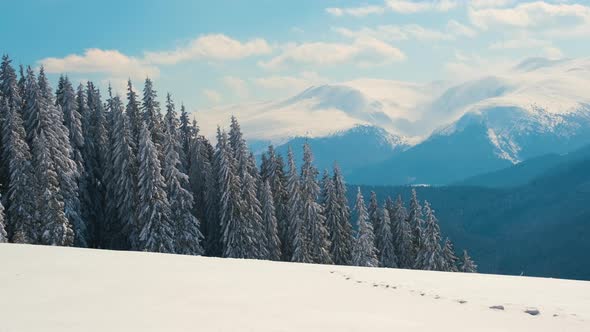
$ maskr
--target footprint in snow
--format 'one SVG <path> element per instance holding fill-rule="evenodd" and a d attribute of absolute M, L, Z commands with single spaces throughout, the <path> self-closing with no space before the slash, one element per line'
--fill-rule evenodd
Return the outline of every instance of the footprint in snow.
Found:
<path fill-rule="evenodd" d="M 524 312 L 530 315 L 535 316 L 539 315 L 540 313 L 540 311 L 538 309 L 534 308 L 527 308 Z"/>
<path fill-rule="evenodd" d="M 460 304 L 464 304 L 468 302 L 465 300 L 458 300 L 456 301 Z"/>
<path fill-rule="evenodd" d="M 503 305 L 492 305 L 494 306 L 490 306 L 489 308 L 495 310 L 503 310 L 505 309 Z"/>

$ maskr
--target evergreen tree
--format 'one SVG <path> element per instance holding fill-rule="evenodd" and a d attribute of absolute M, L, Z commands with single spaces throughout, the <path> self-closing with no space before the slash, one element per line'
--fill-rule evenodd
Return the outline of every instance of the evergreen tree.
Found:
<path fill-rule="evenodd" d="M 383 233 L 383 224 L 381 218 L 382 214 L 380 210 L 377 197 L 375 192 L 371 190 L 369 204 L 367 208 L 368 209 L 369 221 L 372 224 L 375 235 L 375 246 L 377 249 L 378 253 L 380 253 L 383 246 L 381 237 Z"/>
<path fill-rule="evenodd" d="M 146 124 L 144 124 L 140 134 L 139 157 L 138 190 L 139 201 L 138 210 L 139 236 L 137 249 L 154 252 L 161 252 L 172 253 L 175 251 L 174 240 L 175 235 L 172 223 L 170 205 L 167 198 L 165 180 L 161 173 L 161 169 L 157 150 L 154 144 L 151 140 L 151 134 Z"/>
<path fill-rule="evenodd" d="M 245 172 L 242 184 L 242 189 L 241 196 L 243 201 L 242 204 L 243 209 L 242 213 L 243 227 L 247 229 L 247 234 L 251 234 L 251 242 L 252 247 L 248 249 L 248 254 L 247 258 L 252 258 L 263 259 L 267 257 L 269 253 L 265 245 L 267 242 L 265 228 L 262 217 L 262 209 L 261 204 L 257 196 L 257 189 L 256 180 L 249 172 Z"/>
<path fill-rule="evenodd" d="M 379 253 L 379 264 L 381 267 L 396 268 L 398 267 L 397 260 L 398 260 L 395 251 L 395 247 L 394 242 L 393 233 L 391 229 L 391 222 L 388 209 L 385 207 L 381 210 L 382 214 L 380 218 L 382 226 L 381 229 L 382 234 L 378 235 L 381 239 L 381 243 L 382 247 Z"/>
<path fill-rule="evenodd" d="M 127 85 L 127 99 L 126 112 L 127 118 L 129 122 L 129 129 L 131 133 L 131 144 L 134 155 L 137 155 L 137 151 L 139 146 L 139 139 L 142 123 L 142 118 L 140 110 L 140 105 L 138 99 L 137 93 L 133 90 L 133 86 L 131 80 L 128 80 Z"/>
<path fill-rule="evenodd" d="M 107 130 L 107 120 L 101 97 L 100 91 L 96 88 L 92 82 L 87 82 L 87 108 L 81 113 L 85 140 L 84 145 L 84 156 L 86 175 L 85 184 L 89 197 L 84 197 L 86 213 L 88 222 L 93 225 L 91 230 L 93 242 L 93 246 L 100 247 L 104 247 L 108 241 L 106 238 L 106 223 L 105 219 L 106 203 L 106 186 L 107 180 L 105 173 L 109 159 L 109 134 Z"/>
<path fill-rule="evenodd" d="M 464 250 L 459 269 L 460 272 L 469 273 L 476 273 L 477 271 L 477 266 L 469 255 L 468 256 L 467 250 Z"/>
<path fill-rule="evenodd" d="M 455 253 L 453 243 L 446 237 L 442 250 L 442 270 L 449 272 L 458 272 L 457 263 L 458 259 Z"/>
<path fill-rule="evenodd" d="M 388 208 L 392 225 L 392 229 L 398 261 L 399 268 L 413 268 L 414 259 L 412 256 L 412 236 L 411 227 L 408 220 L 408 215 L 400 194 L 394 204 L 390 197 L 387 201 L 386 205 Z"/>
<path fill-rule="evenodd" d="M 110 162 L 111 168 L 109 186 L 109 209 L 113 214 L 109 221 L 110 247 L 122 249 L 129 248 L 137 248 L 138 237 L 139 237 L 137 226 L 137 179 L 138 165 L 137 160 L 132 150 L 132 135 L 126 113 L 124 113 L 122 102 L 119 97 L 114 97 L 112 103 L 112 130 L 110 140 L 111 153 L 110 154 Z"/>
<path fill-rule="evenodd" d="M 58 108 L 53 108 L 53 100 L 48 82 L 42 71 L 38 79 L 46 81 L 39 86 L 45 86 L 49 109 L 53 124 L 53 130 L 46 133 L 54 132 L 57 148 L 53 148 L 53 153 L 61 189 L 64 197 L 64 207 L 66 216 L 73 228 L 75 236 L 74 245 L 81 247 L 88 247 L 88 226 L 82 215 L 79 194 L 79 180 L 83 172 L 82 157 L 80 148 L 83 144 L 81 125 L 79 114 L 76 105 L 76 96 L 73 87 L 67 77 L 60 77 L 55 103 Z M 71 145 L 75 137 L 76 149 Z"/>
<path fill-rule="evenodd" d="M 329 253 L 330 244 L 328 232 L 326 228 L 322 207 L 318 202 L 318 198 L 320 190 L 317 180 L 318 173 L 317 169 L 313 166 L 313 157 L 311 149 L 307 141 L 303 147 L 304 151 L 303 158 L 303 164 L 301 168 L 301 193 L 302 217 L 308 236 L 309 241 L 308 246 L 310 256 L 314 263 L 325 264 L 331 264 L 332 260 Z"/>
<path fill-rule="evenodd" d="M 288 155 L 288 182 L 287 186 L 288 198 L 287 210 L 288 216 L 288 232 L 287 239 L 291 241 L 289 246 L 285 249 L 289 251 L 287 255 L 292 262 L 309 263 L 313 262 L 309 252 L 307 232 L 302 215 L 302 205 L 300 181 L 295 163 L 292 149 L 289 146 Z"/>
<path fill-rule="evenodd" d="M 289 255 L 289 247 L 292 239 L 288 238 L 289 223 L 288 204 L 289 198 L 287 190 L 287 178 L 284 169 L 284 162 L 281 156 L 275 153 L 274 147 L 270 145 L 267 152 L 268 156 L 267 161 L 263 175 L 263 181 L 268 181 L 271 187 L 276 214 L 279 236 L 282 247 L 283 260 L 289 261 L 291 258 Z"/>
<path fill-rule="evenodd" d="M 0 128 L 4 127 L 4 122 L 7 116 L 7 112 L 11 109 L 15 109 L 19 110 L 22 106 L 22 100 L 18 85 L 16 73 L 14 69 L 11 65 L 11 61 L 7 55 L 3 55 L 0 67 L 0 102 L 3 98 L 6 104 L 4 110 L 0 109 Z M 2 157 L 0 161 L 0 191 L 6 188 L 8 184 L 9 170 L 7 154 L 4 144 L 1 140 L 0 143 L 0 156 Z"/>
<path fill-rule="evenodd" d="M 35 192 L 31 195 L 32 188 L 35 188 L 35 179 L 33 173 L 32 158 L 29 147 L 26 142 L 26 136 L 19 110 L 10 107 L 6 99 L 4 99 L 2 113 L 7 114 L 4 123 L 2 141 L 5 148 L 5 156 L 8 161 L 8 167 L 9 183 L 8 192 L 5 198 L 7 202 L 7 215 L 10 222 L 7 226 L 12 242 L 19 243 L 36 243 L 39 237 L 40 229 L 39 221 L 36 215 L 37 211 Z"/>
<path fill-rule="evenodd" d="M 193 200 L 192 194 L 186 189 L 189 185 L 189 180 L 187 175 L 179 170 L 181 164 L 177 150 L 180 142 L 173 136 L 175 123 L 170 121 L 167 128 L 165 145 L 164 148 L 166 155 L 164 163 L 164 176 L 167 186 L 166 186 L 172 213 L 172 222 L 174 226 L 175 242 L 175 252 L 179 254 L 194 255 L 200 255 L 204 252 L 201 243 L 202 236 L 198 219 L 192 214 Z"/>
<path fill-rule="evenodd" d="M 34 135 L 33 146 L 33 152 L 35 169 L 37 205 L 40 223 L 39 242 L 46 245 L 69 246 L 73 245 L 74 239 L 74 233 L 69 222 L 64 212 L 63 196 L 60 190 L 58 176 L 55 165 L 51 157 L 51 149 L 49 143 L 50 141 L 42 128 Z"/>
<path fill-rule="evenodd" d="M 267 259 L 277 261 L 281 259 L 281 245 L 278 232 L 277 221 L 275 214 L 274 202 L 269 182 L 267 179 L 264 183 L 261 198 L 263 223 L 265 227 L 265 231 L 266 247 L 268 252 Z"/>
<path fill-rule="evenodd" d="M 191 167 L 190 163 L 191 159 L 191 140 L 195 139 L 194 134 L 194 129 L 191 125 L 189 116 L 183 103 L 181 105 L 179 123 L 179 133 L 180 147 L 182 152 L 180 155 L 182 164 L 184 169 L 188 171 Z"/>
<path fill-rule="evenodd" d="M 440 237 L 440 231 L 438 223 L 433 210 L 432 210 L 428 201 L 426 201 L 424 206 L 425 226 L 422 232 L 421 245 L 418 252 L 415 264 L 415 269 L 428 270 L 442 270 L 441 262 L 442 262 L 441 256 Z"/>
<path fill-rule="evenodd" d="M 323 181 L 324 185 L 324 204 L 326 219 L 326 223 L 330 236 L 330 240 L 331 244 L 330 253 L 335 264 L 342 265 L 349 265 L 352 257 L 353 242 L 352 231 L 352 226 L 350 223 L 350 212 L 348 206 L 346 195 L 346 187 L 339 167 L 335 164 L 333 178 L 330 178 L 326 175 Z"/>
<path fill-rule="evenodd" d="M 377 267 L 378 265 L 377 251 L 375 247 L 374 240 L 373 226 L 369 221 L 369 216 L 365 205 L 364 198 L 361 192 L 360 188 L 358 188 L 357 197 L 355 207 L 357 218 L 358 231 L 352 256 L 352 265 L 356 266 Z"/>
<path fill-rule="evenodd" d="M 162 116 L 160 110 L 160 105 L 157 99 L 157 92 L 153 87 L 153 83 L 150 78 L 146 78 L 143 93 L 142 105 L 143 115 L 143 121 L 147 126 L 151 134 L 151 139 L 162 159 L 163 157 L 162 148 L 163 150 L 164 137 L 162 121 Z"/>
<path fill-rule="evenodd" d="M 423 218 L 422 209 L 418 200 L 416 190 L 412 189 L 409 212 L 408 217 L 408 222 L 410 226 L 412 237 L 412 245 L 410 249 L 410 258 L 412 266 L 416 265 L 417 256 L 421 246 L 423 237 L 422 231 L 424 222 L 422 218 Z"/>

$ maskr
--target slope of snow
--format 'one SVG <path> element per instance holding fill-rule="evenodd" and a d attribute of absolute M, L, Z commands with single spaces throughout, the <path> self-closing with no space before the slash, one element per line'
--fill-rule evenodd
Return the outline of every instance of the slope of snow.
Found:
<path fill-rule="evenodd" d="M 590 282 L 566 280 L 369 268 L 312 265 L 153 254 L 2 244 L 0 248 L 0 331 L 77 331 L 258 331 L 537 331 L 590 331 Z M 539 315 L 527 314 L 524 310 L 539 310 Z M 489 308 L 493 306 L 503 306 L 503 310 Z"/>

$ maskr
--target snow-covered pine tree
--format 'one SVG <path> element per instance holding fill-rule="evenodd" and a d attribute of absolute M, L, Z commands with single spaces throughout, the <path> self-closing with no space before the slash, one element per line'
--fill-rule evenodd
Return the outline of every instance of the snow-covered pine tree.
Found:
<path fill-rule="evenodd" d="M 195 131 L 190 122 L 189 116 L 187 112 L 184 104 L 181 104 L 180 113 L 179 124 L 179 128 L 180 144 L 182 153 L 180 155 L 182 164 L 184 170 L 190 170 L 191 164 L 190 166 L 191 158 L 190 154 L 191 152 L 191 141 L 195 139 Z"/>
<path fill-rule="evenodd" d="M 27 67 L 26 75 L 25 92 L 23 98 L 23 118 L 25 130 L 27 137 L 27 142 L 32 150 L 32 145 L 36 130 L 38 128 L 40 119 L 40 102 L 41 96 L 36 75 L 31 67 Z"/>
<path fill-rule="evenodd" d="M 8 235 L 6 231 L 5 220 L 4 208 L 1 202 L 1 198 L 0 200 L 0 243 L 4 243 L 8 242 Z"/>
<path fill-rule="evenodd" d="M 268 257 L 268 251 L 265 245 L 267 242 L 265 228 L 262 217 L 262 209 L 261 204 L 257 196 L 257 181 L 249 172 L 245 172 L 242 184 L 242 190 L 241 195 L 243 200 L 242 205 L 244 209 L 242 213 L 244 225 L 247 231 L 247 234 L 251 234 L 253 247 L 247 248 L 248 252 L 248 258 L 264 259 L 264 258 Z"/>
<path fill-rule="evenodd" d="M 100 92 L 91 81 L 87 82 L 86 97 L 87 109 L 81 112 L 84 136 L 85 137 L 83 158 L 85 162 L 86 177 L 85 184 L 89 197 L 84 197 L 86 213 L 89 218 L 87 221 L 90 225 L 94 247 L 101 247 L 105 246 L 105 238 L 106 184 L 105 173 L 108 161 L 109 134 L 107 130 L 107 121 Z"/>
<path fill-rule="evenodd" d="M 77 139 L 76 144 L 82 144 L 82 139 L 81 124 L 79 114 L 77 113 L 76 96 L 72 85 L 67 77 L 60 77 L 55 103 L 58 108 L 54 108 L 49 83 L 43 72 L 41 72 L 39 77 L 40 81 L 40 87 L 45 86 L 47 97 L 46 102 L 50 105 L 49 110 L 54 114 L 52 115 L 54 126 L 52 131 L 47 130 L 46 133 L 53 132 L 57 143 L 58 147 L 53 149 L 53 157 L 55 162 L 61 189 L 64 197 L 64 207 L 66 216 L 73 228 L 75 236 L 74 245 L 80 247 L 88 247 L 88 225 L 82 215 L 79 194 L 79 181 L 83 173 L 82 156 L 78 145 L 75 150 L 72 146 L 72 134 Z M 72 127 L 72 132 L 68 129 Z M 78 153 L 77 157 L 74 153 Z"/>
<path fill-rule="evenodd" d="M 379 252 L 379 266 L 383 267 L 394 268 L 398 268 L 397 257 L 395 251 L 395 241 L 393 237 L 393 233 L 391 229 L 391 222 L 388 209 L 384 206 L 381 210 L 382 215 L 380 216 L 382 228 L 381 229 L 382 234 L 380 234 L 382 248 Z"/>
<path fill-rule="evenodd" d="M 266 258 L 270 260 L 277 261 L 281 259 L 281 245 L 278 230 L 273 198 L 271 188 L 267 179 L 264 183 L 261 194 L 262 212 L 263 223 L 265 227 L 265 231 L 266 247 L 268 254 Z"/>
<path fill-rule="evenodd" d="M 421 245 L 418 252 L 414 268 L 424 270 L 442 270 L 441 261 L 442 263 L 442 250 L 440 246 L 440 231 L 437 219 L 428 201 L 425 201 L 424 206 L 425 225 L 422 231 Z"/>
<path fill-rule="evenodd" d="M 84 170 L 83 150 L 84 140 L 82 128 L 82 117 L 79 111 L 77 99 L 80 93 L 76 94 L 70 81 L 66 75 L 66 77 L 62 76 L 60 79 L 60 87 L 56 92 L 58 105 L 60 105 L 63 112 L 64 124 L 68 130 L 71 149 L 71 153 L 70 158 L 76 163 L 80 176 L 83 176 Z"/>
<path fill-rule="evenodd" d="M 365 204 L 364 199 L 359 186 L 357 193 L 355 208 L 357 216 L 357 235 L 352 255 L 352 265 L 356 266 L 377 267 L 379 263 L 378 261 L 377 252 L 374 242 L 375 239 L 372 225 L 369 221 L 369 216 Z"/>
<path fill-rule="evenodd" d="M 69 246 L 73 245 L 74 241 L 74 233 L 70 224 L 64 212 L 64 208 L 63 197 L 59 185 L 58 175 L 56 171 L 56 167 L 51 156 L 51 148 L 49 144 L 52 141 L 46 136 L 43 126 L 34 134 L 33 145 L 33 153 L 36 183 L 35 192 L 40 223 L 39 242 L 46 245 Z"/>
<path fill-rule="evenodd" d="M 137 180 L 138 164 L 137 159 L 132 150 L 132 135 L 126 113 L 124 111 L 122 103 L 119 97 L 114 97 L 111 103 L 112 130 L 110 137 L 110 145 L 111 149 L 110 158 L 110 163 L 109 196 L 107 203 L 114 215 L 108 220 L 110 239 L 107 239 L 110 248 L 124 249 L 129 248 L 137 248 L 138 237 L 139 237 L 137 226 Z"/>
<path fill-rule="evenodd" d="M 320 191 L 319 185 L 317 181 L 318 172 L 313 163 L 313 156 L 310 145 L 306 142 L 303 147 L 303 163 L 301 169 L 301 191 L 302 219 L 308 234 L 309 243 L 308 244 L 309 255 L 314 263 L 325 264 L 331 264 L 332 262 L 329 251 L 331 245 L 329 239 L 329 235 L 325 224 L 325 220 L 322 207 L 318 202 Z"/>
<path fill-rule="evenodd" d="M 464 250 L 459 269 L 460 272 L 471 273 L 476 273 L 477 271 L 477 266 L 470 256 L 468 255 L 467 250 Z"/>
<path fill-rule="evenodd" d="M 288 182 L 287 186 L 288 198 L 287 210 L 288 218 L 288 233 L 287 238 L 291 245 L 285 247 L 288 252 L 287 257 L 290 257 L 291 262 L 309 263 L 313 262 L 308 249 L 309 243 L 307 231 L 302 216 L 302 200 L 301 195 L 300 180 L 291 147 L 288 148 Z"/>
<path fill-rule="evenodd" d="M 189 185 L 189 180 L 187 175 L 178 168 L 182 167 L 178 153 L 179 141 L 174 137 L 175 123 L 171 121 L 167 123 L 166 138 L 164 148 L 166 155 L 164 161 L 164 176 L 167 186 L 166 186 L 172 214 L 172 222 L 174 226 L 175 244 L 175 252 L 179 254 L 194 255 L 199 255 L 203 254 L 203 249 L 201 243 L 202 235 L 200 231 L 200 227 L 199 220 L 192 214 L 193 200 L 193 195 L 186 189 Z"/>
<path fill-rule="evenodd" d="M 273 146 L 269 145 L 267 153 L 267 168 L 264 175 L 264 179 L 268 181 L 271 187 L 276 214 L 279 236 L 282 247 L 282 259 L 288 261 L 291 259 L 288 248 L 292 242 L 288 237 L 289 222 L 288 205 L 289 197 L 287 191 L 287 179 L 284 168 L 284 162 L 281 156 L 276 153 Z"/>
<path fill-rule="evenodd" d="M 330 252 L 335 264 L 342 265 L 349 265 L 352 257 L 353 244 L 352 227 L 350 221 L 350 212 L 346 196 L 346 187 L 339 167 L 335 163 L 333 173 L 333 177 L 324 179 L 324 203 L 326 219 L 326 223 L 330 235 L 331 247 Z"/>
<path fill-rule="evenodd" d="M 134 90 L 131 80 L 128 80 L 127 85 L 127 103 L 125 111 L 129 122 L 129 129 L 131 133 L 131 144 L 134 155 L 137 155 L 137 151 L 139 146 L 139 137 L 142 124 L 142 118 L 140 109 L 140 105 L 137 94 Z"/>
<path fill-rule="evenodd" d="M 382 214 L 380 210 L 377 197 L 375 192 L 371 190 L 370 196 L 370 200 L 367 208 L 369 217 L 369 222 L 372 224 L 375 235 L 375 246 L 379 254 L 381 251 L 383 246 L 381 237 L 383 233 L 383 224 L 381 218 Z"/>
<path fill-rule="evenodd" d="M 229 143 L 233 152 L 233 156 L 236 161 L 237 168 L 238 174 L 243 181 L 244 175 L 248 170 L 248 150 L 238 121 L 236 117 L 232 115 L 231 120 L 229 135 Z"/>
<path fill-rule="evenodd" d="M 158 152 L 154 144 L 151 140 L 151 134 L 149 128 L 144 123 L 140 133 L 138 186 L 138 219 L 139 237 L 136 249 L 145 251 L 173 253 L 175 251 L 174 240 L 174 228 L 172 223 L 170 205 L 166 193 L 166 185 L 161 170 Z"/>
<path fill-rule="evenodd" d="M 447 238 L 446 238 L 443 245 L 442 250 L 442 270 L 449 272 L 458 272 L 457 263 L 458 259 L 455 253 L 454 247 L 452 242 Z"/>
<path fill-rule="evenodd" d="M 240 178 L 237 174 L 237 163 L 226 133 L 222 132 L 218 129 L 218 141 L 215 158 L 215 167 L 217 174 L 220 215 L 220 219 L 223 249 L 223 256 L 233 258 L 252 258 L 256 245 L 253 237 L 254 235 L 251 228 L 247 227 L 248 223 L 244 218 L 245 207 L 241 196 L 242 190 L 242 183 Z"/>
<path fill-rule="evenodd" d="M 32 188 L 35 188 L 35 180 L 33 172 L 32 159 L 29 147 L 26 142 L 26 136 L 19 110 L 10 106 L 5 98 L 3 100 L 3 110 L 0 111 L 6 115 L 4 122 L 2 141 L 4 146 L 5 158 L 9 159 L 8 167 L 9 185 L 5 199 L 7 203 L 8 230 L 12 242 L 19 243 L 37 243 L 40 234 L 39 221 L 36 215 L 37 211 L 35 192 Z"/>
<path fill-rule="evenodd" d="M 420 249 L 422 245 L 423 235 L 422 233 L 424 220 L 423 219 L 422 208 L 418 200 L 416 190 L 412 188 L 410 203 L 410 207 L 408 215 L 408 222 L 410 226 L 412 237 L 412 244 L 410 254 L 410 258 L 412 266 L 416 265 L 417 256 Z"/>
<path fill-rule="evenodd" d="M 386 205 L 388 209 L 392 223 L 392 231 L 394 235 L 394 241 L 396 245 L 396 249 L 395 251 L 397 255 L 399 268 L 413 268 L 414 259 L 412 256 L 412 236 L 411 227 L 408 220 L 408 215 L 401 196 L 399 194 L 394 204 L 391 199 L 388 199 Z"/>
<path fill-rule="evenodd" d="M 25 94 L 26 78 L 24 67 L 21 63 L 19 66 L 19 79 L 17 84 L 18 86 L 18 90 L 21 97 L 22 100 L 22 98 Z"/>
<path fill-rule="evenodd" d="M 10 58 L 5 54 L 0 65 L 0 103 L 3 98 L 6 104 L 7 104 L 5 110 L 0 112 L 0 128 L 4 127 L 3 123 L 7 115 L 7 111 L 10 109 L 16 109 L 20 110 L 22 106 L 22 100 L 18 85 L 16 73 L 13 67 L 12 67 Z M 4 143 L 0 141 L 0 156 L 2 157 L 0 161 L 0 190 L 4 192 L 7 188 L 9 175 L 8 164 L 9 160 L 4 147 Z"/>
<path fill-rule="evenodd" d="M 153 87 L 153 83 L 150 78 L 146 78 L 144 86 L 142 103 L 143 117 L 143 121 L 147 126 L 151 134 L 151 138 L 153 143 L 156 147 L 161 158 L 164 158 L 163 149 L 164 137 L 161 111 L 159 102 L 157 100 L 157 92 Z"/>

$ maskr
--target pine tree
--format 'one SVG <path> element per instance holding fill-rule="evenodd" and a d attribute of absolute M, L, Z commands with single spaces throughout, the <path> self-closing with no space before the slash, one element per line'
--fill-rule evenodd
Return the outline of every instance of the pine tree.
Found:
<path fill-rule="evenodd" d="M 131 133 L 131 144 L 134 155 L 137 155 L 137 151 L 139 146 L 139 139 L 142 123 L 142 118 L 140 110 L 140 105 L 138 99 L 137 93 L 133 90 L 133 86 L 131 80 L 128 80 L 127 85 L 127 99 L 126 112 L 127 118 L 129 122 L 129 129 Z"/>
<path fill-rule="evenodd" d="M 303 158 L 303 164 L 301 168 L 301 191 L 302 219 L 308 234 L 309 241 L 308 246 L 310 256 L 314 263 L 325 264 L 331 264 L 332 260 L 329 253 L 330 244 L 328 232 L 326 228 L 322 207 L 318 202 L 320 190 L 317 180 L 318 173 L 317 169 L 313 166 L 313 157 L 311 148 L 307 142 L 303 146 L 304 151 Z"/>
<path fill-rule="evenodd" d="M 220 216 L 222 234 L 223 256 L 233 258 L 251 258 L 256 257 L 256 253 L 257 247 L 254 238 L 255 235 L 244 218 L 245 207 L 241 196 L 242 190 L 242 183 L 240 178 L 237 174 L 237 163 L 233 156 L 232 147 L 225 132 L 220 133 L 218 128 L 218 143 L 215 160 L 218 181 Z"/>
<path fill-rule="evenodd" d="M 331 247 L 330 252 L 335 264 L 342 265 L 349 265 L 352 257 L 353 242 L 352 233 L 352 226 L 349 221 L 350 219 L 350 212 L 348 206 L 346 195 L 346 187 L 339 167 L 335 164 L 333 178 L 330 178 L 326 172 L 323 182 L 324 186 L 323 200 L 326 219 L 326 223 L 330 236 Z"/>
<path fill-rule="evenodd" d="M 175 123 L 171 121 L 168 125 L 165 144 L 164 148 L 166 155 L 164 163 L 164 176 L 167 186 L 167 191 L 172 213 L 172 222 L 174 226 L 175 242 L 175 252 L 179 254 L 194 255 L 200 255 L 204 252 L 201 243 L 202 236 L 198 219 L 192 214 L 193 200 L 192 194 L 186 189 L 189 185 L 187 175 L 179 170 L 181 163 L 177 151 L 179 143 L 173 136 Z"/>
<path fill-rule="evenodd" d="M 73 245 L 74 239 L 74 233 L 64 212 L 64 208 L 63 197 L 59 187 L 58 175 L 56 171 L 56 166 L 51 157 L 51 149 L 49 145 L 50 141 L 45 133 L 44 129 L 41 128 L 34 137 L 33 144 L 33 152 L 35 169 L 37 205 L 40 223 L 39 242 L 46 245 L 69 246 Z"/>
<path fill-rule="evenodd" d="M 146 124 L 144 124 L 140 133 L 138 186 L 138 194 L 139 198 L 138 213 L 139 232 L 138 245 L 136 249 L 146 251 L 172 253 L 175 251 L 174 240 L 174 228 L 172 224 L 170 207 L 166 193 L 166 186 L 164 178 L 161 173 L 161 169 L 159 159 L 158 152 L 154 144 L 151 140 L 151 134 Z"/>
<path fill-rule="evenodd" d="M 467 250 L 464 250 L 463 253 L 462 259 L 460 264 L 459 269 L 460 272 L 469 273 L 477 273 L 477 266 L 469 255 L 468 256 Z"/>
<path fill-rule="evenodd" d="M 163 152 L 162 154 L 164 139 L 162 116 L 160 110 L 160 105 L 157 99 L 157 92 L 153 87 L 153 83 L 150 78 L 146 78 L 143 93 L 142 105 L 143 115 L 143 121 L 147 126 L 151 134 L 151 140 L 163 159 Z"/>
<path fill-rule="evenodd" d="M 369 216 L 365 205 L 364 198 L 361 192 L 360 188 L 358 188 L 357 197 L 355 207 L 357 218 L 358 231 L 352 256 L 352 265 L 356 266 L 377 267 L 378 265 L 377 251 L 375 247 L 374 240 L 373 226 L 369 221 Z"/>
<path fill-rule="evenodd" d="M 440 231 L 438 222 L 428 201 L 425 201 L 424 207 L 425 223 L 424 229 L 422 231 L 421 245 L 419 249 L 414 267 L 417 269 L 426 270 L 442 270 L 441 262 L 442 260 L 440 242 Z"/>
<path fill-rule="evenodd" d="M 6 118 L 8 110 L 13 109 L 21 110 L 22 105 L 21 94 L 18 87 L 17 77 L 14 69 L 11 65 L 11 61 L 7 55 L 3 55 L 0 67 L 0 102 L 3 98 L 6 105 L 4 112 L 0 108 L 0 128 L 4 128 L 3 124 Z M 9 170 L 7 154 L 5 150 L 4 143 L 0 141 L 0 156 L 2 157 L 0 161 L 0 190 L 4 189 L 8 186 Z"/>
<path fill-rule="evenodd" d="M 393 233 L 391 229 L 391 222 L 388 209 L 385 207 L 381 210 L 382 214 L 380 218 L 382 225 L 381 230 L 382 234 L 380 234 L 382 248 L 379 252 L 379 266 L 383 267 L 394 268 L 398 268 L 397 257 L 395 251 L 395 246 L 394 242 Z"/>
<path fill-rule="evenodd" d="M 25 130 L 27 134 L 27 142 L 32 149 L 33 138 L 39 126 L 40 118 L 40 101 L 41 97 L 37 79 L 35 74 L 31 67 L 27 67 L 25 89 L 23 104 L 23 118 Z"/>
<path fill-rule="evenodd" d="M 6 212 L 10 223 L 7 225 L 11 240 L 16 243 L 36 243 L 39 237 L 39 221 L 36 216 L 37 210 L 35 194 L 31 195 L 31 188 L 35 187 L 35 179 L 33 173 L 32 158 L 29 147 L 26 142 L 26 136 L 19 110 L 10 107 L 5 98 L 3 103 L 5 109 L 0 111 L 6 115 L 4 123 L 2 141 L 5 148 L 5 157 L 8 161 L 8 169 L 9 183 L 8 192 L 5 198 L 7 202 L 7 208 Z"/>
<path fill-rule="evenodd" d="M 275 214 L 274 202 L 273 199 L 270 185 L 267 179 L 264 183 L 261 196 L 262 210 L 262 217 L 265 230 L 266 247 L 268 252 L 267 259 L 277 261 L 281 259 L 281 245 L 278 233 L 277 220 Z"/>
<path fill-rule="evenodd" d="M 282 260 L 290 261 L 289 248 L 291 242 L 288 236 L 289 223 L 288 204 L 289 198 L 287 190 L 287 178 L 284 169 L 284 162 L 281 156 L 275 153 L 274 147 L 271 144 L 268 148 L 268 152 L 267 165 L 264 172 L 263 179 L 268 181 L 271 187 L 274 205 L 276 213 L 277 223 L 280 241 L 282 245 Z"/>
<path fill-rule="evenodd" d="M 0 199 L 0 243 L 4 243 L 8 242 L 8 235 L 6 231 L 5 220 L 4 208 Z"/>
<path fill-rule="evenodd" d="M 179 125 L 179 135 L 180 145 L 182 153 L 180 155 L 182 164 L 184 169 L 188 171 L 190 169 L 191 153 L 191 140 L 195 139 L 194 134 L 194 130 L 190 122 L 189 116 L 184 105 L 185 104 L 181 104 L 180 112 Z"/>
<path fill-rule="evenodd" d="M 412 238 L 412 244 L 410 254 L 410 258 L 412 266 L 416 265 L 417 256 L 420 249 L 422 245 L 423 235 L 422 233 L 424 220 L 423 222 L 423 218 L 422 209 L 418 200 L 416 190 L 412 189 L 409 212 L 408 217 L 408 222 L 410 226 L 411 230 Z"/>
<path fill-rule="evenodd" d="M 105 172 L 109 158 L 109 134 L 107 130 L 107 120 L 101 97 L 100 91 L 96 88 L 92 82 L 87 82 L 87 94 L 86 99 L 87 107 L 81 112 L 85 140 L 84 145 L 84 156 L 86 174 L 85 185 L 89 197 L 84 197 L 85 205 L 85 213 L 88 223 L 92 225 L 91 229 L 93 246 L 98 247 L 102 247 L 106 245 L 106 223 L 105 219 L 106 203 L 106 184 L 108 179 L 105 176 Z"/>
<path fill-rule="evenodd" d="M 453 244 L 448 238 L 446 238 L 442 249 L 442 270 L 449 272 L 458 272 L 457 263 L 458 259 L 456 256 Z"/>
<path fill-rule="evenodd" d="M 289 146 L 288 157 L 288 182 L 287 186 L 288 198 L 287 210 L 288 216 L 288 233 L 287 238 L 290 242 L 290 246 L 286 247 L 288 251 L 287 257 L 290 257 L 290 261 L 304 263 L 312 263 L 312 258 L 309 252 L 308 245 L 309 241 L 306 228 L 302 216 L 302 207 L 303 209 L 301 194 L 300 181 L 295 163 L 292 149 Z"/>
<path fill-rule="evenodd" d="M 112 129 L 110 139 L 110 144 L 111 150 L 109 163 L 111 167 L 109 186 L 109 197 L 108 201 L 109 209 L 113 214 L 108 222 L 109 228 L 108 232 L 112 236 L 108 240 L 110 243 L 109 247 L 121 249 L 130 248 L 137 248 L 138 235 L 137 222 L 137 178 L 138 166 L 137 159 L 132 150 L 132 135 L 126 113 L 124 113 L 122 103 L 119 97 L 114 97 L 112 101 Z"/>
<path fill-rule="evenodd" d="M 67 77 L 61 76 L 59 87 L 56 93 L 56 101 L 57 109 L 51 107 L 48 109 L 55 113 L 52 115 L 53 121 L 53 132 L 59 149 L 54 149 L 54 158 L 55 162 L 61 189 L 63 193 L 65 214 L 73 228 L 75 235 L 74 245 L 81 247 L 88 247 L 88 226 L 82 215 L 79 194 L 79 180 L 84 171 L 82 162 L 83 160 L 80 149 L 83 144 L 80 117 L 76 105 L 76 96 L 73 88 Z M 39 86 L 46 86 L 48 96 L 50 96 L 51 92 L 46 77 L 40 74 L 39 80 L 45 80 L 45 82 Z M 52 98 L 48 97 L 47 102 L 50 106 L 53 102 Z M 73 140 L 76 144 L 76 149 L 72 145 Z"/>
<path fill-rule="evenodd" d="M 392 225 L 392 229 L 395 245 L 396 243 L 396 252 L 398 259 L 398 265 L 402 268 L 413 268 L 414 259 L 412 256 L 412 236 L 411 227 L 408 220 L 408 215 L 400 194 L 397 198 L 395 203 L 390 199 L 388 199 L 386 205 L 388 208 Z"/>
<path fill-rule="evenodd" d="M 374 191 L 371 191 L 370 196 L 370 200 L 367 209 L 368 209 L 369 221 L 372 225 L 375 235 L 375 246 L 377 249 L 378 253 L 380 253 L 383 246 L 381 237 L 383 233 L 383 227 L 381 217 L 381 213 L 378 202 L 376 194 Z"/>

